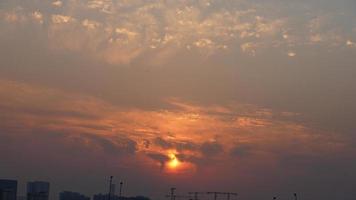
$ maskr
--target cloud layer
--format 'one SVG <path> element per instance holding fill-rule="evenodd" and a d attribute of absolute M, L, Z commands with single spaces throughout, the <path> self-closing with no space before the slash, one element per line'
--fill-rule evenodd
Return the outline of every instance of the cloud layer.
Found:
<path fill-rule="evenodd" d="M 295 5 L 299 12 L 286 9 L 279 12 L 278 8 L 285 6 L 279 2 L 267 2 L 263 3 L 240 1 L 163 1 L 159 0 L 149 1 L 110 1 L 98 0 L 90 1 L 70 0 L 72 1 L 21 2 L 7 1 L 3 2 L 5 9 L 1 10 L 2 27 L 12 25 L 16 29 L 22 26 L 31 26 L 37 32 L 42 32 L 50 48 L 55 51 L 69 51 L 101 60 L 111 64 L 129 64 L 139 59 L 149 60 L 152 64 L 163 63 L 180 52 L 190 51 L 199 54 L 202 58 L 219 53 L 229 52 L 254 56 L 272 48 L 279 49 L 281 56 L 295 57 L 300 48 L 312 48 L 318 46 L 340 50 L 346 48 L 353 48 L 353 44 L 356 39 L 354 30 L 356 25 L 349 19 L 355 16 L 351 13 L 343 13 L 345 14 L 321 12 L 316 16 L 310 15 L 308 9 L 303 8 L 303 3 Z M 350 22 L 349 26 L 336 25 L 341 19 Z M 297 13 L 307 14 L 301 18 Z M 268 6 L 275 3 L 276 7 Z"/>
<path fill-rule="evenodd" d="M 260 199 L 276 195 L 287 200 L 293 192 L 303 193 L 303 199 L 353 199 L 355 195 L 355 146 L 356 82 L 354 78 L 356 74 L 355 64 L 356 42 L 355 1 L 313 0 L 309 1 L 251 0 L 65 0 L 2 0 L 0 4 L 0 137 L 0 175 L 18 179 L 22 182 L 32 179 L 50 180 L 53 184 L 53 199 L 57 198 L 56 192 L 66 189 L 91 194 L 105 191 L 106 177 L 112 175 L 125 182 L 125 194 L 145 194 L 161 200 L 172 185 L 176 186 L 180 192 L 213 190 L 234 191 L 239 192 L 241 199 Z"/>
<path fill-rule="evenodd" d="M 17 163 L 26 163 L 39 158 L 55 163 L 62 160 L 60 174 L 74 167 L 92 165 L 88 170 L 102 169 L 107 170 L 118 168 L 130 174 L 140 173 L 145 177 L 156 176 L 158 186 L 165 176 L 173 176 L 190 178 L 194 176 L 200 181 L 208 174 L 211 181 L 218 180 L 222 177 L 228 181 L 236 178 L 256 184 L 260 182 L 261 164 L 269 175 L 282 172 L 288 176 L 307 175 L 324 162 L 331 162 L 342 157 L 351 157 L 355 152 L 353 145 L 343 137 L 333 133 L 321 132 L 307 127 L 302 123 L 293 122 L 300 114 L 287 112 L 275 112 L 271 110 L 254 106 L 235 103 L 228 105 L 212 105 L 208 107 L 202 107 L 176 99 L 163 100 L 172 107 L 168 109 L 150 110 L 121 108 L 94 97 L 68 93 L 58 90 L 11 81 L 1 80 L 1 87 L 1 142 L 1 147 L 6 154 L 8 167 L 3 166 L 4 172 L 11 174 L 18 173 L 17 169 L 9 168 Z M 182 164 L 173 171 L 169 168 L 170 155 L 174 154 Z M 42 173 L 52 173 L 59 170 L 42 168 Z M 31 171 L 37 168 L 36 164 L 25 169 Z M 21 151 L 12 150 L 21 145 Z M 224 175 L 221 170 L 232 173 Z M 281 181 L 289 179 L 285 176 Z M 26 173 L 23 169 L 19 173 Z M 19 159 L 11 161 L 15 157 Z"/>

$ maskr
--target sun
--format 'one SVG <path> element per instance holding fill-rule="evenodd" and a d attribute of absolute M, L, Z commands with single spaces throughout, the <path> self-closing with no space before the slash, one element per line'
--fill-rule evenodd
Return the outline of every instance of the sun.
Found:
<path fill-rule="evenodd" d="M 170 169 L 175 169 L 179 167 L 180 163 L 180 162 L 176 156 L 174 155 L 176 154 L 169 154 L 169 157 L 170 159 L 167 164 Z"/>

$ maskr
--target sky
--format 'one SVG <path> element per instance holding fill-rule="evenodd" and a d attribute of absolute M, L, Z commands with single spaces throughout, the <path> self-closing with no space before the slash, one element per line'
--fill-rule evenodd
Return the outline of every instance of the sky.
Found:
<path fill-rule="evenodd" d="M 356 180 L 356 104 L 356 1 L 350 0 L 97 0 L 0 0 L 0 178 L 18 179 L 20 196 L 24 194 L 26 181 L 39 180 L 51 182 L 51 200 L 58 200 L 58 192 L 65 190 L 75 191 L 90 195 L 107 192 L 108 177 L 112 175 L 115 183 L 124 182 L 123 194 L 129 196 L 144 195 L 156 200 L 164 200 L 171 187 L 177 187 L 177 194 L 199 191 L 237 192 L 240 199 L 256 200 L 269 198 L 292 199 L 295 192 L 304 200 L 354 200 Z M 201 200 L 212 200 L 212 196 L 204 195 Z"/>

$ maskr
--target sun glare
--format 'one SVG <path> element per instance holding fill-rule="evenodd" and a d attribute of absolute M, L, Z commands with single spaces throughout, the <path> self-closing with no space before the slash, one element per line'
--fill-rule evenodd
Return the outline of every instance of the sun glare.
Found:
<path fill-rule="evenodd" d="M 176 156 L 173 154 L 171 154 L 169 155 L 170 159 L 168 163 L 168 167 L 172 169 L 176 169 L 180 164 L 180 162 Z"/>

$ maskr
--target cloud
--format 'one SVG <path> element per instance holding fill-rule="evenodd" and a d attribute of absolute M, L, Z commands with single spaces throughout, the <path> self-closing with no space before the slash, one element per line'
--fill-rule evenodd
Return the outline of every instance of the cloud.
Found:
<path fill-rule="evenodd" d="M 203 143 L 200 149 L 201 149 L 202 153 L 206 156 L 215 156 L 222 152 L 223 150 L 223 149 L 222 145 L 216 142 L 207 142 Z"/>
<path fill-rule="evenodd" d="M 157 64 L 174 58 L 178 51 L 190 51 L 202 58 L 218 54 L 224 51 L 229 52 L 237 50 L 233 46 L 240 46 L 242 53 L 255 56 L 257 51 L 265 52 L 269 48 L 279 46 L 279 47 L 301 45 L 323 42 L 324 45 L 340 46 L 348 33 L 337 33 L 337 27 L 326 32 L 322 30 L 330 26 L 329 22 L 329 15 L 323 14 L 312 19 L 305 19 L 304 24 L 308 23 L 307 28 L 298 32 L 293 31 L 297 27 L 290 25 L 293 20 L 284 16 L 270 16 L 261 11 L 255 3 L 236 2 L 233 7 L 226 7 L 227 2 L 215 3 L 213 7 L 211 2 L 164 2 L 157 0 L 146 2 L 141 1 L 129 2 L 116 2 L 109 0 L 95 0 L 91 1 L 73 1 L 65 4 L 61 1 L 53 1 L 51 5 L 36 2 L 30 7 L 17 1 L 22 9 L 5 8 L 2 12 L 3 20 L 10 22 L 27 21 L 27 16 L 32 15 L 34 19 L 44 25 L 38 30 L 49 34 L 48 43 L 57 50 L 70 51 L 74 53 L 81 54 L 115 65 L 120 64 L 129 64 L 141 59 L 154 55 L 161 60 L 152 59 L 152 64 Z M 61 7 L 61 10 L 55 11 L 47 6 Z M 289 33 L 287 38 L 280 35 L 287 36 L 286 31 L 293 32 L 294 36 Z M 272 13 L 274 9 L 268 8 Z M 302 27 L 303 23 L 296 25 Z M 87 30 L 80 28 L 84 26 Z M 43 24 L 46 21 L 50 23 Z"/>
<path fill-rule="evenodd" d="M 87 28 L 90 29 L 95 29 L 101 26 L 102 25 L 98 22 L 91 20 L 86 19 L 82 21 L 82 25 Z"/>
<path fill-rule="evenodd" d="M 168 162 L 170 158 L 167 155 L 158 153 L 150 153 L 146 154 L 148 157 L 154 160 L 159 162 L 160 166 L 160 169 L 163 170 L 166 163 L 167 162 Z"/>
<path fill-rule="evenodd" d="M 310 41 L 315 43 L 323 41 L 323 39 L 321 35 L 319 34 L 314 35 L 310 36 Z"/>
<path fill-rule="evenodd" d="M 270 122 L 266 120 L 262 119 L 259 119 L 247 117 L 239 117 L 237 120 L 237 125 L 243 128 L 244 127 L 262 127 L 270 125 Z"/>
<path fill-rule="evenodd" d="M 163 182 L 168 175 L 193 176 L 200 180 L 206 178 L 217 181 L 222 177 L 226 180 L 232 179 L 249 180 L 254 183 L 265 182 L 259 179 L 264 173 L 272 176 L 281 172 L 288 174 L 308 174 L 310 165 L 305 165 L 310 159 L 315 167 L 321 162 L 319 158 L 327 156 L 333 159 L 341 155 L 350 156 L 354 154 L 353 144 L 346 136 L 320 130 L 309 127 L 300 120 L 301 115 L 292 112 L 278 111 L 249 104 L 234 103 L 221 105 L 205 105 L 193 103 L 176 98 L 162 99 L 161 105 L 165 103 L 169 105 L 151 109 L 126 107 L 113 104 L 100 98 L 18 81 L 0 80 L 0 152 L 6 152 L 5 163 L 16 163 L 19 167 L 30 160 L 41 160 L 33 163 L 28 168 L 30 174 L 38 170 L 37 164 L 43 164 L 49 169 L 43 169 L 44 175 L 56 169 L 48 163 L 56 162 L 62 171 L 70 171 L 79 168 L 86 172 L 109 171 L 113 173 L 120 169 L 120 174 L 139 174 L 145 177 L 150 173 L 154 175 L 153 181 L 157 184 Z M 173 154 L 181 163 L 182 167 L 177 169 L 174 173 L 166 169 L 166 164 L 170 159 Z M 5 172 L 18 172 L 23 170 L 11 166 L 3 167 Z M 299 167 L 293 169 L 296 163 Z M 13 157 L 18 158 L 14 162 Z M 293 161 L 294 156 L 297 160 Z"/>
<path fill-rule="evenodd" d="M 346 43 L 347 46 L 350 47 L 356 47 L 356 43 L 350 40 L 347 40 Z"/>
<path fill-rule="evenodd" d="M 251 55 L 256 55 L 256 50 L 258 47 L 258 45 L 254 43 L 248 42 L 250 43 L 245 43 L 240 45 L 240 47 L 242 51 Z"/>
<path fill-rule="evenodd" d="M 297 54 L 295 52 L 291 51 L 290 51 L 286 54 L 290 57 L 295 57 Z"/>
<path fill-rule="evenodd" d="M 249 156 L 252 152 L 254 148 L 253 147 L 253 146 L 246 144 L 240 144 L 238 145 L 237 145 L 230 150 L 230 151 L 231 156 L 238 157 L 242 157 Z"/>
<path fill-rule="evenodd" d="M 32 15 L 33 17 L 33 18 L 39 22 L 41 24 L 43 24 L 44 20 L 43 22 L 43 14 L 41 12 L 37 11 L 35 11 L 35 13 L 34 11 Z"/>
<path fill-rule="evenodd" d="M 175 149 L 179 151 L 190 151 L 195 150 L 198 148 L 198 144 L 197 144 L 194 142 L 186 140 L 181 140 L 174 138 L 169 139 L 171 140 L 166 140 L 161 137 L 157 137 L 153 140 L 153 144 L 154 144 L 161 148 L 166 149 Z"/>
<path fill-rule="evenodd" d="M 55 25 L 56 24 L 68 23 L 74 21 L 76 20 L 74 18 L 70 16 L 60 15 L 52 15 L 52 21 Z"/>
<path fill-rule="evenodd" d="M 88 134 L 82 133 L 84 134 L 80 134 L 80 138 L 86 143 L 88 143 L 89 142 L 93 144 L 88 146 L 92 146 L 97 145 L 101 148 L 102 148 L 105 153 L 108 153 L 113 155 L 128 154 L 133 154 L 135 153 L 137 149 L 136 144 L 137 146 L 136 142 L 130 139 L 125 136 L 115 136 L 114 138 L 110 138 L 110 137 L 93 134 Z"/>
<path fill-rule="evenodd" d="M 165 140 L 159 137 L 158 137 L 154 139 L 154 144 L 155 144 L 165 149 L 168 149 L 173 147 L 173 144 L 169 142 L 168 142 Z"/>
<path fill-rule="evenodd" d="M 63 3 L 62 1 L 54 1 L 53 0 L 52 5 L 58 7 L 62 7 Z"/>
<path fill-rule="evenodd" d="M 129 0 L 72 0 L 68 1 L 2 0 L 0 8 L 0 55 L 2 62 L 0 69 L 0 147 L 2 162 L 0 171 L 9 176 L 30 175 L 37 179 L 51 175 L 60 180 L 67 179 L 64 186 L 79 178 L 78 173 L 87 179 L 80 188 L 90 193 L 101 187 L 102 177 L 112 174 L 149 191 L 165 188 L 168 183 L 187 188 L 200 187 L 227 191 L 226 185 L 246 191 L 256 188 L 264 188 L 266 182 L 273 183 L 270 190 L 293 190 L 297 187 L 313 190 L 316 184 L 305 184 L 304 178 L 313 181 L 324 178 L 343 177 L 343 170 L 353 165 L 351 161 L 355 154 L 353 130 L 354 103 L 354 53 L 355 33 L 354 12 L 344 7 L 343 3 L 311 1 L 272 1 L 223 0 L 219 1 Z M 160 170 L 172 155 L 187 167 L 177 170 L 179 175 Z M 316 170 L 324 166 L 326 170 L 311 178 Z M 330 178 L 325 184 L 334 185 Z M 325 167 L 331 165 L 335 173 Z M 347 177 L 354 177 L 350 169 Z M 296 179 L 302 180 L 294 185 Z"/>

